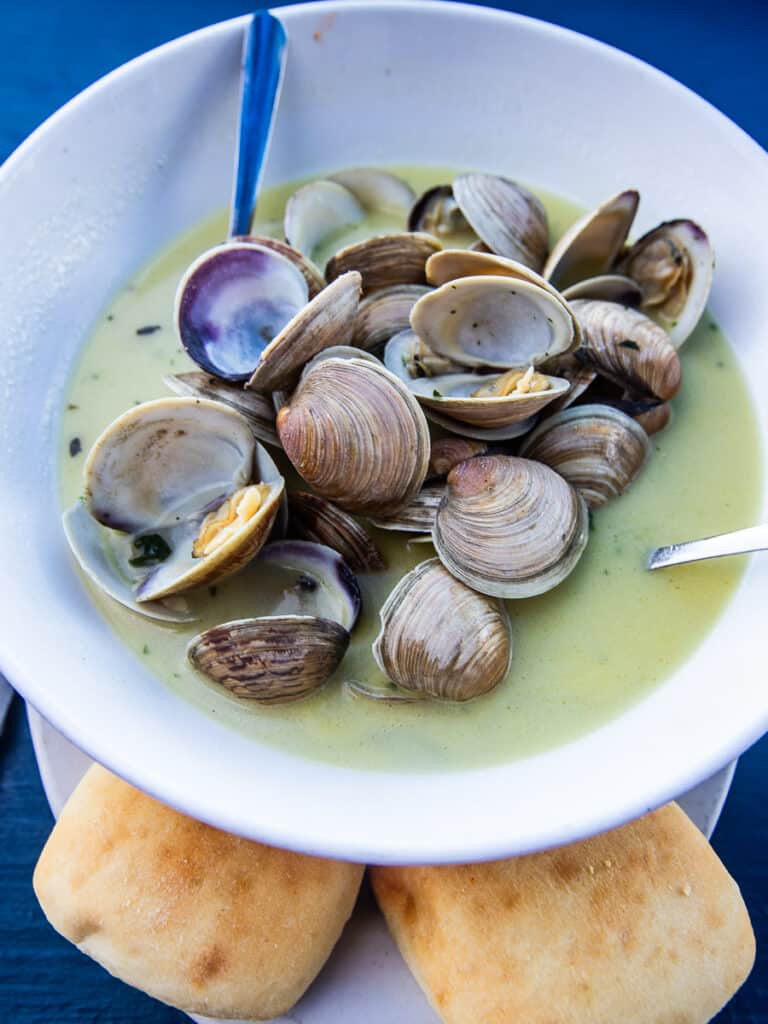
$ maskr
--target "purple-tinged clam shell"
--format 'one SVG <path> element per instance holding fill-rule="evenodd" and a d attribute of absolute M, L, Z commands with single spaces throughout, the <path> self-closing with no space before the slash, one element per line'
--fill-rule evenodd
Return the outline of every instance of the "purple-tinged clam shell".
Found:
<path fill-rule="evenodd" d="M 256 244 L 235 242 L 223 244 L 204 253 L 189 268 L 180 282 L 176 297 L 176 324 L 180 339 L 189 356 L 207 372 L 227 380 L 244 380 L 250 377 L 264 349 L 288 322 L 308 302 L 308 286 L 300 270 L 289 260 L 275 251 Z"/>
<path fill-rule="evenodd" d="M 301 540 L 287 540 L 268 543 L 259 554 L 257 566 L 277 566 L 296 571 L 296 586 L 304 592 L 300 614 L 318 616 L 338 622 L 347 630 L 351 632 L 359 616 L 361 605 L 361 594 L 357 578 L 342 557 L 336 551 L 325 545 Z M 273 614 L 282 614 L 278 608 Z"/>

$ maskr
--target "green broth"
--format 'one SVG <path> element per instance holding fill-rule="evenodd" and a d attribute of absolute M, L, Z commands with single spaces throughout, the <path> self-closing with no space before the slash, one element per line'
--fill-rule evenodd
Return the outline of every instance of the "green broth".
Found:
<path fill-rule="evenodd" d="M 214 624 L 270 610 L 280 580 L 263 581 L 257 565 L 193 600 L 203 616 L 199 622 L 179 628 L 140 618 L 91 588 L 92 598 L 120 638 L 163 684 L 221 722 L 259 741 L 311 758 L 354 767 L 397 770 L 445 770 L 487 765 L 529 756 L 578 737 L 613 718 L 665 680 L 705 637 L 731 596 L 743 570 L 743 559 L 729 559 L 650 574 L 643 568 L 649 549 L 659 544 L 736 529 L 755 520 L 760 485 L 759 438 L 745 384 L 730 346 L 707 314 L 681 353 L 684 383 L 675 404 L 672 425 L 652 438 L 653 458 L 627 495 L 593 514 L 590 541 L 582 561 L 564 584 L 543 597 L 508 603 L 515 637 L 511 675 L 491 694 L 461 707 L 436 703 L 389 704 L 352 697 L 341 688 L 342 678 L 381 679 L 369 652 L 378 628 L 378 609 L 392 586 L 409 568 L 434 554 L 431 544 L 409 542 L 406 536 L 373 531 L 391 566 L 386 573 L 361 578 L 365 612 L 337 676 L 316 695 L 298 704 L 266 708 L 233 699 L 197 675 L 186 663 L 185 648 L 191 635 Z M 66 507 L 81 495 L 83 457 L 103 428 L 130 405 L 167 394 L 161 375 L 195 368 L 176 342 L 172 324 L 173 297 L 180 274 L 201 251 L 225 237 L 223 214 L 192 230 L 174 244 L 118 294 L 88 340 L 72 378 L 63 415 L 61 439 L 61 497 Z M 265 192 L 256 217 L 263 233 L 279 234 L 282 207 L 295 184 Z M 581 211 L 564 200 L 542 194 L 556 238 Z M 446 169 L 399 169 L 418 190 L 453 177 Z M 348 238 L 392 227 L 383 217 Z M 83 453 L 70 457 L 70 441 L 79 438 Z"/>

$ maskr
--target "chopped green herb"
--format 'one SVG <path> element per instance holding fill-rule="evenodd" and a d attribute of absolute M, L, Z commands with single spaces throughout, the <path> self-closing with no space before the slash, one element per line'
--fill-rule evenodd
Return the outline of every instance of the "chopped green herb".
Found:
<path fill-rule="evenodd" d="M 114 319 L 114 315 L 110 313 L 106 316 L 107 321 L 112 322 Z"/>
<path fill-rule="evenodd" d="M 213 598 L 217 597 L 218 590 L 217 586 L 211 585 L 208 589 L 210 597 Z"/>
<path fill-rule="evenodd" d="M 721 360 L 716 361 L 716 366 L 719 368 L 725 368 L 725 362 Z"/>
<path fill-rule="evenodd" d="M 71 402 L 67 404 L 67 410 L 70 411 L 75 411 L 79 409 L 78 405 Z"/>
<path fill-rule="evenodd" d="M 180 673 L 176 672 L 173 672 L 172 674 L 174 678 L 181 678 L 181 677 Z"/>
<path fill-rule="evenodd" d="M 433 397 L 438 398 L 444 397 L 443 396 L 439 390 L 435 389 L 433 389 Z"/>
<path fill-rule="evenodd" d="M 150 654 L 150 649 L 148 645 L 144 643 L 142 650 L 142 654 L 146 656 Z"/>
<path fill-rule="evenodd" d="M 129 560 L 130 565 L 137 567 L 151 566 L 164 561 L 171 555 L 171 548 L 160 534 L 149 534 L 133 539 L 133 549 L 139 553 Z"/>
<path fill-rule="evenodd" d="M 156 325 L 148 325 L 140 327 L 135 331 L 138 336 L 144 336 L 153 334 L 158 331 L 162 329 L 161 325 L 154 324 Z"/>
<path fill-rule="evenodd" d="M 90 378 L 95 381 L 96 381 L 100 380 L 100 374 L 95 372 L 90 374 Z"/>
<path fill-rule="evenodd" d="M 619 346 L 628 349 L 639 351 L 640 347 L 636 341 L 629 339 L 619 342 Z"/>
<path fill-rule="evenodd" d="M 82 450 L 82 446 L 81 441 L 79 437 L 75 437 L 70 440 L 69 447 L 69 453 L 71 457 L 77 456 Z"/>
<path fill-rule="evenodd" d="M 708 324 L 709 329 L 712 331 L 717 331 L 718 329 L 717 324 L 713 321 Z"/>

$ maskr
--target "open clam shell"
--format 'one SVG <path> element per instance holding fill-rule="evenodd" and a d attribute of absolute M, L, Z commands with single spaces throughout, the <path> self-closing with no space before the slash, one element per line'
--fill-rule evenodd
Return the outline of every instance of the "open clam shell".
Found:
<path fill-rule="evenodd" d="M 245 387 L 265 393 L 290 388 L 297 380 L 305 364 L 321 351 L 334 345 L 345 345 L 351 340 L 354 330 L 356 313 L 361 292 L 361 276 L 354 271 L 342 275 L 325 288 L 290 320 L 262 352 L 257 365 Z"/>
<path fill-rule="evenodd" d="M 244 390 L 242 385 L 228 382 L 199 371 L 191 371 L 186 373 L 163 376 L 163 383 L 177 395 L 184 397 L 203 398 L 219 402 L 229 406 L 241 414 L 247 421 L 254 435 L 258 440 L 276 447 L 280 447 L 280 443 L 275 427 L 275 410 L 271 399 L 256 392 Z"/>
<path fill-rule="evenodd" d="M 350 512 L 383 516 L 393 514 L 418 492 L 426 476 L 430 444 L 428 427 L 421 408 L 402 382 L 380 364 L 362 359 L 327 359 L 308 368 L 288 404 L 281 409 L 277 418 L 277 428 L 284 450 L 299 473 L 319 494 Z"/>
<path fill-rule="evenodd" d="M 581 325 L 583 337 L 578 359 L 621 387 L 631 391 L 654 395 L 662 401 L 672 399 L 680 387 L 682 373 L 679 358 L 665 330 L 641 312 L 615 303 L 598 300 L 575 300 L 570 304 Z"/>
<path fill-rule="evenodd" d="M 714 255 L 711 244 L 705 232 L 693 221 L 681 219 L 663 223 L 639 239 L 622 258 L 618 266 L 636 282 L 642 293 L 642 310 L 666 330 L 674 347 L 679 348 L 692 333 L 704 310 L 710 291 L 714 266 Z"/>
<path fill-rule="evenodd" d="M 409 214 L 408 221 L 408 230 L 412 232 L 426 232 L 437 238 L 444 244 L 463 246 L 469 246 L 478 239 L 455 199 L 451 185 L 440 185 L 429 189 L 416 200 Z"/>
<path fill-rule="evenodd" d="M 257 245 L 274 251 L 290 260 L 300 271 L 307 282 L 309 298 L 313 298 L 325 287 L 326 283 L 321 270 L 308 258 L 288 244 L 280 240 L 266 236 L 254 235 L 238 236 L 233 240 Z"/>
<path fill-rule="evenodd" d="M 639 192 L 630 188 L 606 200 L 595 209 L 578 220 L 558 241 L 551 252 L 542 273 L 556 287 L 561 290 L 577 282 L 604 274 L 609 271 L 621 250 L 633 223 L 639 202 Z"/>
<path fill-rule="evenodd" d="M 642 291 L 639 285 L 629 277 L 617 274 L 605 274 L 580 281 L 564 289 L 562 293 L 564 298 L 569 301 L 576 299 L 597 299 L 614 302 L 627 306 L 638 307 L 642 300 Z"/>
<path fill-rule="evenodd" d="M 342 274 L 352 270 L 358 271 L 362 277 L 364 294 L 376 289 L 408 284 L 425 285 L 426 281 L 425 267 L 427 259 L 441 248 L 439 241 L 431 236 L 423 233 L 397 233 L 377 236 L 342 248 L 328 262 L 325 269 L 326 278 L 329 282 Z"/>
<path fill-rule="evenodd" d="M 527 420 L 538 413 L 551 402 L 567 393 L 570 386 L 567 380 L 547 376 L 548 389 L 544 391 L 487 397 L 479 397 L 474 394 L 480 386 L 493 384 L 499 381 L 503 375 L 451 374 L 429 378 L 418 378 L 410 382 L 410 389 L 423 405 L 461 422 L 476 426 L 490 428 L 501 428 Z"/>
<path fill-rule="evenodd" d="M 479 238 L 493 252 L 521 262 L 538 271 L 544 265 L 548 248 L 548 227 L 546 213 L 539 199 L 526 189 L 510 180 L 496 175 L 481 173 L 469 173 L 458 176 L 453 183 L 453 194 L 464 216 Z"/>
<path fill-rule="evenodd" d="M 413 306 L 410 325 L 432 350 L 463 365 L 502 368 L 536 366 L 571 349 L 576 341 L 572 317 L 565 303 L 540 287 L 527 281 L 497 276 L 470 276 L 451 281 L 422 298 Z"/>
<path fill-rule="evenodd" d="M 341 185 L 351 192 L 367 212 L 379 211 L 405 218 L 414 202 L 415 194 L 411 186 L 400 177 L 390 172 L 376 168 L 366 167 L 344 169 L 329 176 L 328 180 Z"/>
<path fill-rule="evenodd" d="M 554 415 L 538 426 L 524 441 L 518 453 L 522 457 L 544 463 L 565 478 L 582 496 L 590 508 L 594 509 L 623 494 L 638 476 L 650 456 L 651 447 L 646 432 L 636 421 L 617 409 L 603 405 L 584 405 L 570 408 Z"/>
<path fill-rule="evenodd" d="M 403 578 L 389 595 L 380 612 L 381 630 L 373 645 L 373 653 L 378 665 L 391 681 L 403 690 L 417 692 L 437 699 L 463 702 L 485 694 L 495 687 L 507 675 L 512 655 L 512 641 L 508 616 L 501 601 L 480 595 L 453 577 L 436 558 L 418 565 Z"/>
<path fill-rule="evenodd" d="M 302 539 L 325 545 L 338 552 L 354 572 L 378 572 L 387 567 L 383 556 L 366 530 L 352 517 L 337 506 L 323 498 L 308 492 L 297 491 L 291 493 L 288 500 L 291 532 Z"/>
<path fill-rule="evenodd" d="M 190 357 L 206 372 L 228 380 L 244 380 L 250 377 L 263 351 L 269 343 L 308 301 L 308 287 L 304 276 L 295 264 L 271 248 L 245 242 L 229 242 L 203 253 L 188 269 L 179 283 L 175 304 L 175 323 L 180 340 Z"/>
<path fill-rule="evenodd" d="M 462 371 L 462 366 L 434 352 L 411 328 L 407 327 L 390 338 L 385 347 L 382 358 L 386 368 L 405 383 L 409 388 L 413 380 L 420 377 L 429 378 Z"/>
<path fill-rule="evenodd" d="M 360 302 L 355 318 L 354 330 L 352 344 L 366 350 L 373 350 L 389 341 L 393 336 L 410 327 L 410 313 L 416 301 L 431 290 L 426 286 L 405 284 L 376 290 Z"/>
<path fill-rule="evenodd" d="M 460 463 L 448 475 L 448 491 L 437 513 L 433 533 L 433 543 L 442 563 L 456 577 L 480 593 L 507 598 L 522 598 L 544 593 L 561 583 L 575 567 L 586 545 L 588 537 L 588 513 L 584 501 L 564 479 L 548 467 L 526 459 L 499 455 L 482 456 Z"/>
<path fill-rule="evenodd" d="M 311 258 L 314 251 L 336 233 L 361 223 L 366 215 L 363 206 L 348 188 L 338 182 L 321 179 L 302 186 L 288 199 L 285 209 L 283 227 L 287 243 L 306 257 Z"/>
<path fill-rule="evenodd" d="M 289 703 L 304 698 L 317 690 L 330 678 L 344 656 L 349 643 L 349 632 L 335 621 L 313 616 L 276 616 L 232 621 L 212 628 L 195 637 L 188 646 L 187 657 L 196 669 L 237 697 L 265 704 Z"/>

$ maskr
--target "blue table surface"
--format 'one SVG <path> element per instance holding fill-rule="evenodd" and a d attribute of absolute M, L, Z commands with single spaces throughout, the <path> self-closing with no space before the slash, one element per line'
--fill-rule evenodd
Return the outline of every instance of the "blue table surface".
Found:
<path fill-rule="evenodd" d="M 85 1024 L 91 1020 L 109 1024 L 170 1024 L 186 1017 L 119 983 L 47 927 L 29 884 L 35 860 L 53 823 L 40 785 L 21 701 L 15 701 L 0 748 L 0 1024 Z M 107 0 L 62 4 L 53 0 L 0 0 L 0 160 L 4 159 L 28 133 L 66 100 L 104 73 L 141 52 L 195 28 L 249 11 L 246 5 L 225 0 L 134 0 L 130 3 Z M 768 1 L 733 0 L 726 4 L 713 0 L 649 0 L 629 6 L 611 0 L 582 0 L 578 3 L 543 0 L 533 3 L 490 3 L 570 27 L 629 51 L 671 74 L 712 102 L 766 147 L 768 140 L 765 100 L 768 82 L 765 48 L 768 37 Z M 768 776 L 768 738 L 742 757 L 728 803 L 714 838 L 714 846 L 742 888 L 758 938 L 758 962 L 748 982 L 716 1020 L 721 1024 L 768 1024 L 768 820 L 763 793 Z"/>

